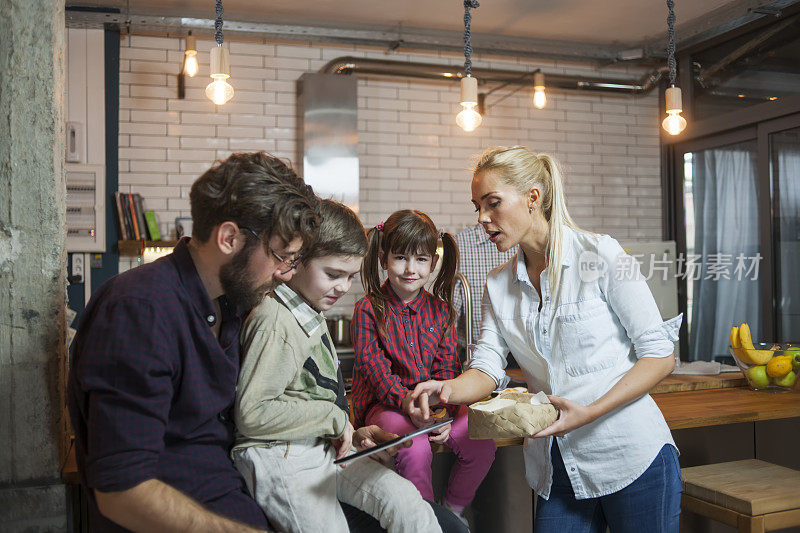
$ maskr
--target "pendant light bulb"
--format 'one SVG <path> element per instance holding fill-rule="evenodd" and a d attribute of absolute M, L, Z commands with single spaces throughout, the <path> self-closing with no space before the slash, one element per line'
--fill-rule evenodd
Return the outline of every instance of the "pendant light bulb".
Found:
<path fill-rule="evenodd" d="M 228 102 L 234 96 L 234 90 L 232 86 L 225 81 L 225 77 L 215 77 L 215 81 L 208 85 L 205 90 L 206 97 L 210 99 L 215 105 L 222 105 Z"/>
<path fill-rule="evenodd" d="M 198 73 L 199 67 L 196 55 L 196 51 L 191 52 L 187 51 L 186 54 L 184 66 L 184 71 L 187 76 L 193 77 Z"/>
<path fill-rule="evenodd" d="M 481 116 L 474 108 L 476 104 L 470 104 L 466 105 L 462 104 L 463 108 L 461 112 L 458 113 L 456 120 L 457 125 L 467 132 L 472 132 L 481 124 L 482 120 Z"/>
<path fill-rule="evenodd" d="M 473 131 L 482 123 L 482 117 L 475 108 L 478 104 L 477 91 L 477 79 L 470 76 L 468 76 L 461 79 L 461 99 L 460 103 L 462 107 L 456 118 L 457 125 L 467 132 Z"/>
<path fill-rule="evenodd" d="M 687 127 L 687 120 L 679 114 L 682 112 L 682 100 L 680 88 L 673 86 L 666 90 L 666 111 L 668 116 L 662 121 L 662 126 L 665 131 L 671 135 L 678 135 Z"/>
<path fill-rule="evenodd" d="M 234 96 L 234 88 L 226 81 L 229 77 L 230 67 L 229 50 L 220 46 L 211 49 L 210 58 L 210 65 L 211 69 L 210 77 L 215 80 L 207 86 L 205 90 L 206 97 L 216 104 L 221 105 L 229 101 Z"/>
<path fill-rule="evenodd" d="M 547 99 L 546 98 L 545 89 L 544 74 L 541 72 L 536 72 L 534 75 L 534 87 L 533 102 L 534 106 L 538 109 L 542 109 L 545 107 Z"/>
<path fill-rule="evenodd" d="M 196 38 L 190 34 L 186 38 L 186 43 L 184 64 L 184 68 L 183 70 L 185 74 L 190 77 L 194 77 L 197 73 L 199 69 L 197 58 Z"/>

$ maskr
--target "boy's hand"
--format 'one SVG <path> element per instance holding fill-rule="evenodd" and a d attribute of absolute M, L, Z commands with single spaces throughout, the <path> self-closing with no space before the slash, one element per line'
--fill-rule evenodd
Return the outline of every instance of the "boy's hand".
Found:
<path fill-rule="evenodd" d="M 362 427 L 355 431 L 353 438 L 354 443 L 357 449 L 360 450 L 374 446 L 397 437 L 399 435 L 388 432 L 376 425 Z M 391 466 L 394 462 L 393 457 L 397 452 L 398 448 L 404 448 L 412 446 L 412 441 L 409 440 L 397 446 L 392 447 L 372 455 L 369 457 L 387 466 Z"/>
<path fill-rule="evenodd" d="M 340 459 L 348 455 L 353 443 L 353 437 L 354 429 L 349 420 L 343 434 L 340 438 L 333 440 L 333 444 L 337 451 L 336 460 Z"/>

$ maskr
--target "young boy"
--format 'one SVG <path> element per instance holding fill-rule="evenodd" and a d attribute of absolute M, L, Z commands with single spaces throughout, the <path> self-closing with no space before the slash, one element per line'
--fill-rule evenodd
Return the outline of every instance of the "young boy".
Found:
<path fill-rule="evenodd" d="M 360 267 L 367 245 L 364 229 L 356 215 L 347 206 L 325 199 L 321 204 L 322 221 L 315 244 L 303 258 L 290 282 L 278 287 L 254 309 L 245 322 L 241 335 L 242 349 L 245 354 L 240 372 L 234 414 L 238 437 L 232 453 L 236 467 L 244 476 L 249 490 L 278 531 L 347 533 L 348 526 L 338 499 L 373 515 L 388 532 L 414 531 L 437 532 L 442 531 L 432 509 L 411 483 L 377 461 L 362 458 L 342 468 L 333 464 L 334 459 L 346 456 L 350 451 L 353 433 L 338 360 L 322 312 L 331 308 L 340 297 L 347 293 Z"/>

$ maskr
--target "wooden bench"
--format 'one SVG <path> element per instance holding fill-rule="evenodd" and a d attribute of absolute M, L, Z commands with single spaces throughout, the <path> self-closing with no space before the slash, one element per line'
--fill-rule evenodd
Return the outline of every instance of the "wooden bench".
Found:
<path fill-rule="evenodd" d="M 800 471 L 779 466 L 760 460 L 751 459 L 691 467 L 682 469 L 683 482 L 682 511 L 701 515 L 737 528 L 741 532 L 757 533 L 796 526 L 800 526 Z"/>

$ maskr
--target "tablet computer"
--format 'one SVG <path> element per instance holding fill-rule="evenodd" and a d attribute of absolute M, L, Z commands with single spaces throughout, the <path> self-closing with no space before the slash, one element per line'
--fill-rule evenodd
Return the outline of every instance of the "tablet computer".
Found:
<path fill-rule="evenodd" d="M 345 464 L 357 459 L 362 458 L 398 445 L 417 436 L 431 432 L 453 422 L 454 418 L 449 418 L 423 428 L 419 428 L 411 432 L 369 448 L 363 450 L 334 461 L 335 465 Z"/>

